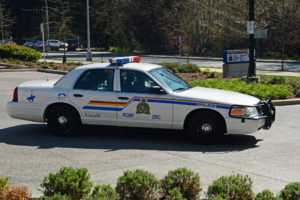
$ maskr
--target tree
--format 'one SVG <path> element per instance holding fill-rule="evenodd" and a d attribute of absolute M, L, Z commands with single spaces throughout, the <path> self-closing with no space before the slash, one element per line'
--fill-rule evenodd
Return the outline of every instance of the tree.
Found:
<path fill-rule="evenodd" d="M 11 30 L 12 26 L 14 23 L 14 21 L 11 15 L 11 12 L 7 5 L 2 2 L 0 2 L 0 24 L 1 38 L 2 42 L 3 40 L 9 38 L 11 35 Z"/>

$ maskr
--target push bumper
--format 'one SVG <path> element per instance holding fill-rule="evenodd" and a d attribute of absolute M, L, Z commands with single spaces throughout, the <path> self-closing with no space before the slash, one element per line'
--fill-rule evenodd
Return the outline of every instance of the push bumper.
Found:
<path fill-rule="evenodd" d="M 268 98 L 264 97 L 263 100 L 265 101 L 261 101 L 256 107 L 258 111 L 258 113 L 264 117 L 265 119 L 265 123 L 263 127 L 263 129 L 270 129 L 275 120 L 276 110 L 270 98 Z"/>

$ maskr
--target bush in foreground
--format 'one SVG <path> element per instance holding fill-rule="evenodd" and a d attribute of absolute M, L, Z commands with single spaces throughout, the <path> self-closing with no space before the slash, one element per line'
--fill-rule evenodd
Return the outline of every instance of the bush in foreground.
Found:
<path fill-rule="evenodd" d="M 219 178 L 212 183 L 213 184 L 209 186 L 207 194 L 209 198 L 209 199 L 216 198 L 213 196 L 219 196 L 227 200 L 253 200 L 252 182 L 251 178 L 247 176 L 243 176 L 238 174 L 237 175 L 225 176 L 223 176 Z"/>
<path fill-rule="evenodd" d="M 116 190 L 120 196 L 120 199 L 125 200 L 158 200 L 159 198 L 160 189 L 159 185 L 160 185 L 159 181 L 156 179 L 154 175 L 149 172 L 142 170 L 138 169 L 134 171 L 125 171 L 123 175 L 124 176 L 119 177 L 117 184 Z"/>
<path fill-rule="evenodd" d="M 26 186 L 11 186 L 13 187 L 8 186 L 0 195 L 0 199 L 7 200 L 31 200 L 31 194 Z"/>
<path fill-rule="evenodd" d="M 21 46 L 17 45 L 0 45 L 0 57 L 3 58 L 9 58 L 16 59 L 24 61 L 36 61 L 40 59 L 41 57 L 41 53 L 35 50 L 28 47 Z"/>
<path fill-rule="evenodd" d="M 300 198 L 300 183 L 298 182 L 293 182 L 295 183 L 291 183 L 287 185 L 286 185 L 284 189 L 280 191 L 279 197 L 283 200 L 299 200 Z"/>
<path fill-rule="evenodd" d="M 9 177 L 3 178 L 5 177 L 0 176 L 0 195 L 8 186 Z"/>
<path fill-rule="evenodd" d="M 87 169 L 83 168 L 84 169 L 74 169 L 71 167 L 63 167 L 55 174 L 50 173 L 49 176 L 45 177 L 42 182 L 41 187 L 43 188 L 43 192 L 45 196 L 53 196 L 56 194 L 60 193 L 61 195 L 65 195 L 69 196 L 72 200 L 77 200 L 81 199 L 89 194 L 91 190 L 93 184 L 90 181 L 90 176 L 88 173 Z"/>
<path fill-rule="evenodd" d="M 199 175 L 186 168 L 177 168 L 179 169 L 173 170 L 168 172 L 168 175 L 163 178 L 162 183 L 163 196 L 168 196 L 170 193 L 170 191 L 174 192 L 176 191 L 171 191 L 175 188 L 179 188 L 183 198 L 185 198 L 189 200 L 196 200 L 200 199 L 199 195 L 201 190 L 200 184 L 200 180 Z"/>
<path fill-rule="evenodd" d="M 119 200 L 119 196 L 116 192 L 114 188 L 111 187 L 111 185 L 107 185 L 103 184 L 105 185 L 99 185 L 95 186 L 95 187 L 91 195 L 87 198 L 84 200 Z"/>
<path fill-rule="evenodd" d="M 66 195 L 62 195 L 59 193 L 54 194 L 53 196 L 45 197 L 45 200 L 72 200 L 71 197 L 70 197 Z"/>
<path fill-rule="evenodd" d="M 255 200 L 278 200 L 277 196 L 276 198 L 275 196 L 271 191 L 266 189 L 267 190 L 264 190 L 256 195 Z"/>
<path fill-rule="evenodd" d="M 185 199 L 181 193 L 181 191 L 180 187 L 175 187 L 177 188 L 174 188 L 168 191 L 168 193 L 165 197 L 164 200 L 187 200 L 186 197 Z"/>

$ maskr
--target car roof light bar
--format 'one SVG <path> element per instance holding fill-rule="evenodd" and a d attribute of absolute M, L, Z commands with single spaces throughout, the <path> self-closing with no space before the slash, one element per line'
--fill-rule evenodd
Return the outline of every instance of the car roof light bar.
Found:
<path fill-rule="evenodd" d="M 128 63 L 139 62 L 141 61 L 141 57 L 137 56 L 136 57 L 132 56 L 128 57 L 124 57 L 110 58 L 109 61 L 112 65 L 122 65 Z"/>

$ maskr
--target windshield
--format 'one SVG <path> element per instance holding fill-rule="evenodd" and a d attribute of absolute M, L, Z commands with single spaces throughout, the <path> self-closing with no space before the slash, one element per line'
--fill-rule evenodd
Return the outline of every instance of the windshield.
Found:
<path fill-rule="evenodd" d="M 168 70 L 164 68 L 158 68 L 151 70 L 150 73 L 153 76 L 162 84 L 170 89 L 174 91 L 183 90 L 185 90 L 192 87 L 185 81 L 179 77 Z"/>

